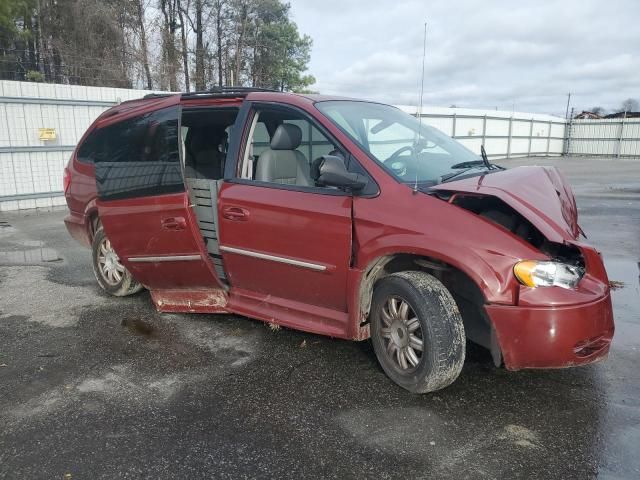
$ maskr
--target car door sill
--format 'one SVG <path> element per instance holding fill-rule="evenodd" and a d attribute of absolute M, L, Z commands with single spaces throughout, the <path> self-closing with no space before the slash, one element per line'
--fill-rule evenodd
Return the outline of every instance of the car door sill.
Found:
<path fill-rule="evenodd" d="M 270 323 L 308 332 L 339 338 L 350 339 L 348 313 L 330 308 L 313 305 L 258 292 L 237 288 L 231 288 L 228 302 L 225 308 L 231 312 Z"/>

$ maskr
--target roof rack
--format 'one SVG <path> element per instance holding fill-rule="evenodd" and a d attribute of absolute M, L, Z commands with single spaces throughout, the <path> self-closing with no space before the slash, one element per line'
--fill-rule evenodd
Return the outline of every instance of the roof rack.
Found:
<path fill-rule="evenodd" d="M 145 96 L 144 94 L 143 99 L 160 98 L 168 97 L 174 95 L 173 93 L 151 93 L 146 95 Z"/>
<path fill-rule="evenodd" d="M 217 86 L 205 91 L 198 91 L 185 93 L 181 93 L 183 98 L 206 96 L 219 96 L 217 97 L 232 96 L 245 95 L 252 92 L 278 92 L 278 90 L 254 87 L 232 86 L 223 86 L 221 87 Z"/>
<path fill-rule="evenodd" d="M 252 92 L 279 92 L 278 90 L 255 87 L 233 86 L 221 86 L 223 87 L 216 86 L 208 90 L 189 92 L 184 92 L 180 94 L 182 98 L 205 97 L 209 96 L 222 97 L 236 97 L 239 95 L 245 95 Z M 144 96 L 143 99 L 163 98 L 178 94 L 179 93 L 151 93 Z"/>

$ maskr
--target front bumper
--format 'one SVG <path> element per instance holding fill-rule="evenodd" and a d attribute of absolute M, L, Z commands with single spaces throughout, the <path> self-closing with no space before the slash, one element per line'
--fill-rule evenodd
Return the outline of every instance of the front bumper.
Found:
<path fill-rule="evenodd" d="M 515 370 L 530 368 L 561 368 L 582 365 L 597 361 L 607 356 L 614 331 L 612 307 L 609 291 L 605 295 L 591 302 L 565 306 L 515 306 L 489 305 L 485 307 L 495 329 L 505 365 L 508 370 Z"/>

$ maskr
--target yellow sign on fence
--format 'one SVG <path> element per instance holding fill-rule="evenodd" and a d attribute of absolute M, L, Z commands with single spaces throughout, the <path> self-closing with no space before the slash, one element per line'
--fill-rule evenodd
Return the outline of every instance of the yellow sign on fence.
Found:
<path fill-rule="evenodd" d="M 39 139 L 43 141 L 55 140 L 56 138 L 56 130 L 53 128 L 39 128 Z"/>

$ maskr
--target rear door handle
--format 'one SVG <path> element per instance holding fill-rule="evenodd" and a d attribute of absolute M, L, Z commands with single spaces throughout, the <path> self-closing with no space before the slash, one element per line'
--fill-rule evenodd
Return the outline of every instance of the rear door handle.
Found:
<path fill-rule="evenodd" d="M 248 220 L 249 216 L 249 211 L 243 208 L 239 207 L 231 206 L 227 206 L 222 209 L 222 216 L 226 219 L 237 221 L 244 221 Z"/>
<path fill-rule="evenodd" d="M 161 220 L 161 225 L 164 230 L 177 231 L 186 229 L 186 221 L 184 217 L 168 217 L 170 218 L 165 218 Z"/>

